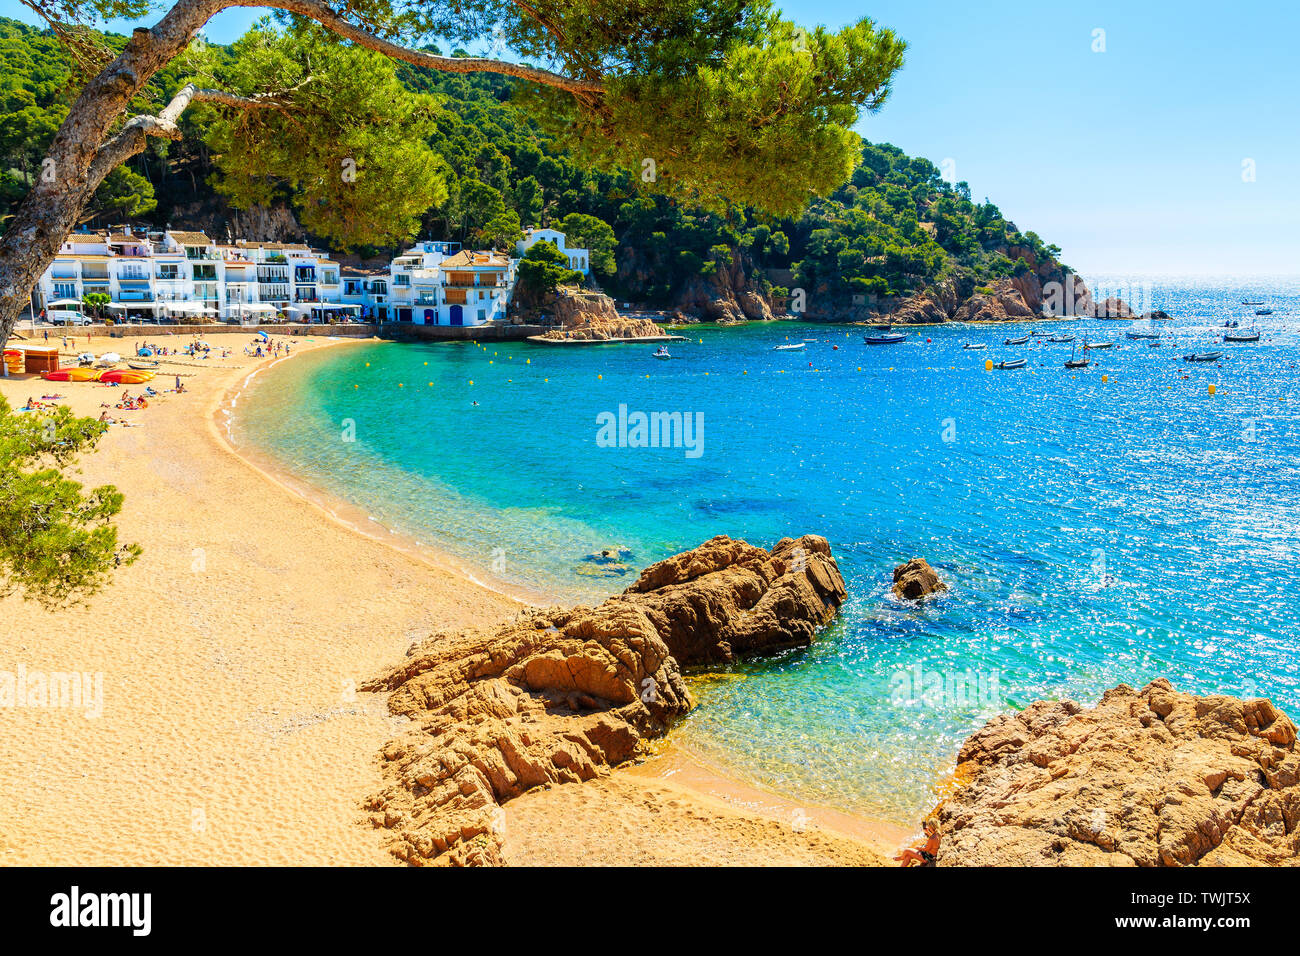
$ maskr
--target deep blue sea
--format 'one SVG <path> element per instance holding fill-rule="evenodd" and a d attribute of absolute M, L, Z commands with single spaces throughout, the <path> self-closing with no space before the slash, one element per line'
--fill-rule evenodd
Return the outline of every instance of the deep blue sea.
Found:
<path fill-rule="evenodd" d="M 1090 283 L 1171 313 L 1157 346 L 1125 337 L 1131 323 L 1091 320 L 914 329 L 904 345 L 866 346 L 862 327 L 772 323 L 733 328 L 696 327 L 659 362 L 650 346 L 551 347 L 529 344 L 374 344 L 303 356 L 260 376 L 239 403 L 234 432 L 319 488 L 355 504 L 383 526 L 454 555 L 505 583 L 565 601 L 599 599 L 632 583 L 637 569 L 722 532 L 768 547 L 783 536 L 814 532 L 828 537 L 848 583 L 850 601 L 814 647 L 695 680 L 701 703 L 674 740 L 761 788 L 912 825 L 953 761 L 959 742 L 988 717 L 1047 697 L 1093 702 L 1106 687 L 1166 676 L 1184 690 L 1264 695 L 1300 713 L 1300 370 L 1300 280 L 1090 279 Z M 703 426 L 690 447 L 636 447 L 636 434 L 600 426 L 634 412 L 679 412 Z M 891 568 L 915 555 L 926 557 L 952 586 L 947 595 L 916 608 L 889 595 Z M 1005 337 L 1034 331 L 1116 343 L 1083 372 L 1066 371 L 1070 344 L 1001 345 Z M 1221 325 L 1233 318 L 1264 333 L 1259 344 L 1223 345 Z M 628 548 L 626 576 L 585 559 L 595 551 Z M 1188 364 L 1183 353 L 1223 349 L 1222 363 Z M 985 360 L 1028 358 L 1020 371 L 986 371 Z M 1241 299 L 1265 299 L 1275 314 L 1259 318 Z M 773 350 L 802 340 L 802 351 Z"/>

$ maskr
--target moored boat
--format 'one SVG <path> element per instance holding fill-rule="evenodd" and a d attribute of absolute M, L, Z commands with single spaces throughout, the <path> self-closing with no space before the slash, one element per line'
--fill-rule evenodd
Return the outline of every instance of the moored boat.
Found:
<path fill-rule="evenodd" d="M 802 341 L 798 343 L 774 346 L 773 350 L 780 351 L 789 351 L 802 350 L 806 347 Z"/>
<path fill-rule="evenodd" d="M 661 345 L 652 355 L 653 358 L 664 360 L 667 360 L 672 358 L 666 347 Z M 133 364 L 132 367 L 136 367 Z"/>
<path fill-rule="evenodd" d="M 1004 340 L 1004 345 L 1012 346 L 1017 345 L 1022 345 L 1028 343 L 1031 335 L 1026 335 L 1016 338 L 1008 338 Z"/>
<path fill-rule="evenodd" d="M 1098 350 L 1109 349 L 1113 347 L 1114 342 L 1102 342 L 1093 344 L 1085 343 L 1083 347 L 1086 350 Z"/>
<path fill-rule="evenodd" d="M 1219 351 L 1204 353 L 1192 353 L 1183 356 L 1184 361 L 1191 362 L 1212 362 L 1220 359 L 1223 353 Z"/>
<path fill-rule="evenodd" d="M 896 344 L 905 341 L 907 337 L 907 333 L 888 333 L 875 336 L 864 336 L 865 343 L 871 345 L 879 345 Z"/>
<path fill-rule="evenodd" d="M 986 343 L 967 343 L 963 345 L 963 349 L 968 350 L 982 350 L 986 348 Z"/>
<path fill-rule="evenodd" d="M 1257 330 L 1252 332 L 1233 332 L 1225 333 L 1222 340 L 1226 343 L 1238 342 L 1236 343 L 1255 342 L 1260 340 L 1260 334 Z"/>
<path fill-rule="evenodd" d="M 1265 316 L 1272 315 L 1274 310 L 1270 309 L 1257 309 L 1254 313 L 1258 316 Z"/>
<path fill-rule="evenodd" d="M 1140 332 L 1130 331 L 1125 334 L 1128 339 L 1138 340 L 1151 339 L 1155 339 L 1159 338 L 1159 333 L 1151 332 Z"/>
<path fill-rule="evenodd" d="M 1019 359 L 1005 360 L 996 364 L 994 367 L 998 369 L 1008 370 L 1021 368 L 1026 365 L 1027 359 L 1021 358 Z"/>
<path fill-rule="evenodd" d="M 1075 341 L 1075 336 L 1071 335 L 1065 336 L 1052 336 L 1047 339 L 1048 342 L 1055 343 L 1071 343 Z"/>

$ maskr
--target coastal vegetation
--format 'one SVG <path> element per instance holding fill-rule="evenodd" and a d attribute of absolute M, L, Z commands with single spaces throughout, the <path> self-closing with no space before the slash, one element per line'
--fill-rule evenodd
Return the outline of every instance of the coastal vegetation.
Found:
<path fill-rule="evenodd" d="M 338 40 L 330 31 L 299 18 L 287 25 L 266 19 L 231 46 L 195 43 L 160 71 L 140 95 L 139 110 L 160 109 L 188 80 L 251 97 L 271 95 L 284 102 L 271 109 L 237 109 L 218 102 L 196 102 L 178 118 L 179 139 L 156 138 L 114 171 L 88 201 L 81 221 L 103 224 L 135 216 L 162 222 L 223 221 L 233 208 L 279 207 L 321 242 L 379 257 L 420 233 L 509 250 L 526 225 L 551 225 L 566 232 L 572 245 L 590 249 L 594 278 L 615 297 L 671 309 L 702 285 L 726 284 L 734 274 L 776 303 L 797 287 L 831 305 L 897 300 L 944 282 L 979 288 L 1044 263 L 1055 269 L 1060 250 L 1006 219 L 994 203 L 974 201 L 967 185 L 890 145 L 865 142 L 846 129 L 847 112 L 817 109 L 838 131 L 840 170 L 832 175 L 819 159 L 798 202 L 727 188 L 721 166 L 743 162 L 739 152 L 709 159 L 717 185 L 702 193 L 703 169 L 687 183 L 674 176 L 674 150 L 633 149 L 634 131 L 607 130 L 617 145 L 600 147 L 564 104 L 532 83 L 502 72 L 435 69 Z M 10 215 L 39 176 L 43 155 L 66 112 L 79 70 L 77 58 L 49 31 L 0 20 L 0 39 L 13 66 L 0 104 L 6 136 L 0 140 L 0 218 Z M 833 43 L 822 33 L 791 35 L 793 57 L 799 44 L 826 43 L 830 54 L 862 58 L 860 81 L 881 79 L 881 62 L 895 62 L 902 46 L 882 30 Z M 421 54 L 460 62 L 474 60 L 460 48 L 444 58 L 438 46 L 424 45 Z M 106 49 L 121 50 L 127 40 L 110 34 L 87 34 Z M 782 167 L 754 166 L 767 186 L 787 175 Z M 877 106 L 888 90 L 887 76 L 863 107 Z M 777 26 L 764 42 L 772 43 L 787 28 Z M 738 40 L 754 36 L 752 25 L 739 30 Z M 710 95 L 735 95 L 729 84 Z"/>
<path fill-rule="evenodd" d="M 400 93 L 385 71 L 396 61 L 436 73 L 511 77 L 514 104 L 553 137 L 560 135 L 573 160 L 589 170 L 639 170 L 638 191 L 720 212 L 744 206 L 788 216 L 838 187 L 854 169 L 859 141 L 850 126 L 884 102 L 903 59 L 903 41 L 865 18 L 838 31 L 804 29 L 782 19 L 767 0 L 664 0 L 651 5 L 625 0 L 552 0 L 540 5 L 474 0 L 449 8 L 403 0 L 354 0 L 332 6 L 316 0 L 271 0 L 278 22 L 264 22 L 224 57 L 208 57 L 198 32 L 232 0 L 177 0 L 151 28 L 137 28 L 128 40 L 107 44 L 87 28 L 102 17 L 145 17 L 152 8 L 148 0 L 54 0 L 31 5 L 67 49 L 70 64 L 66 111 L 0 238 L 0 343 L 7 337 L 36 280 L 96 198 L 111 173 L 163 141 L 181 141 L 192 116 L 209 110 L 218 117 L 202 138 L 219 171 L 215 184 L 236 202 L 249 203 L 288 188 L 307 226 L 342 247 L 391 242 L 416 230 L 418 209 L 441 199 L 439 165 L 425 138 L 434 103 Z M 474 223 L 481 236 L 501 243 L 516 229 L 512 212 L 485 190 L 468 187 L 457 194 L 488 213 Z M 457 44 L 487 43 L 518 58 L 445 56 L 427 46 L 435 37 Z"/>
<path fill-rule="evenodd" d="M 93 449 L 108 426 L 92 419 L 75 417 L 67 407 L 51 407 L 36 414 L 16 413 L 0 395 L 0 596 L 18 593 L 51 608 L 79 602 L 100 589 L 115 566 L 132 563 L 141 552 L 137 545 L 119 546 L 117 531 L 111 520 L 120 512 L 124 497 L 110 484 L 87 491 L 63 472 L 81 455 Z"/>

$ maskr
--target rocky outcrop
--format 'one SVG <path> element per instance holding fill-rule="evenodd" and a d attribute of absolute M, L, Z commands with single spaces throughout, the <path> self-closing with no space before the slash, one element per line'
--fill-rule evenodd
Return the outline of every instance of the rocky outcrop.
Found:
<path fill-rule="evenodd" d="M 1295 863 L 1300 852 L 1300 755 L 1296 747 L 1296 727 L 1267 700 L 1181 694 L 1162 678 L 1137 691 L 1123 684 L 1106 692 L 1097 707 L 1088 710 L 1071 701 L 1034 703 L 1019 714 L 998 716 L 968 739 L 958 755 L 960 788 L 938 810 L 942 834 L 938 865 L 1076 865 L 1163 866 L 1277 864 Z"/>
<path fill-rule="evenodd" d="M 1122 299 L 1115 297 L 1110 297 L 1096 305 L 1095 309 L 1091 314 L 1098 318 L 1130 318 L 1135 317 L 1135 313 Z"/>
<path fill-rule="evenodd" d="M 897 597 L 908 600 L 919 600 L 933 593 L 948 590 L 947 584 L 940 579 L 937 573 L 924 559 L 914 558 L 894 569 L 892 591 Z"/>
<path fill-rule="evenodd" d="M 365 803 L 372 824 L 384 832 L 387 848 L 410 864 L 502 864 L 502 803 L 537 786 L 583 781 L 635 756 L 646 739 L 660 735 L 693 705 L 678 663 L 714 661 L 807 644 L 844 599 L 844 584 L 824 538 L 783 539 L 771 552 L 723 536 L 647 568 L 631 588 L 596 607 L 534 609 L 499 627 L 435 634 L 396 668 L 363 689 L 388 692 L 390 713 L 410 720 L 410 728 L 381 751 L 386 787 Z"/>
<path fill-rule="evenodd" d="M 647 567 L 621 598 L 646 612 L 675 658 L 683 665 L 727 663 L 740 656 L 810 645 L 817 629 L 832 620 L 846 595 L 843 579 L 825 538 L 809 535 L 796 539 L 783 539 L 770 552 L 721 535 L 693 550 Z"/>
<path fill-rule="evenodd" d="M 711 260 L 713 270 L 709 275 L 695 273 L 673 290 L 668 310 L 681 313 L 690 320 L 732 325 L 751 320 L 769 320 L 774 318 L 774 301 L 770 294 L 770 285 L 749 254 L 733 246 L 725 256 Z M 652 292 L 662 281 L 661 277 L 674 267 L 667 257 L 677 252 L 628 245 L 620 247 L 617 254 L 618 266 L 615 279 L 618 288 L 625 289 L 630 297 L 637 298 Z"/>
<path fill-rule="evenodd" d="M 675 296 L 675 307 L 679 310 L 697 315 L 704 321 L 726 325 L 737 324 L 750 320 L 770 320 L 774 317 L 770 301 L 752 282 L 739 257 L 733 254 L 733 262 L 719 265 L 716 272 L 709 276 L 697 275 L 688 280 Z"/>
<path fill-rule="evenodd" d="M 1013 279 L 1003 279 L 994 284 L 987 292 L 977 291 L 958 308 L 953 316 L 954 321 L 967 322 L 985 322 L 1035 318 L 1039 313 L 1029 306 Z"/>
<path fill-rule="evenodd" d="M 599 340 L 654 337 L 664 335 L 663 330 L 650 319 L 620 316 L 611 298 L 603 293 L 566 287 L 561 287 L 545 304 L 545 308 L 550 314 L 557 327 L 545 333 L 545 337 L 559 339 Z"/>
<path fill-rule="evenodd" d="M 948 321 L 957 310 L 961 300 L 956 286 L 952 283 L 946 283 L 936 288 L 924 290 L 905 299 L 887 314 L 889 321 L 898 324 L 936 324 Z"/>

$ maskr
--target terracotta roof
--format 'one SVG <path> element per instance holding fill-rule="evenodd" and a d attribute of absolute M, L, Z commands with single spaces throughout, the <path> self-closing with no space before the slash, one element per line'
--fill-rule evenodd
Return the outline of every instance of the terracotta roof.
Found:
<path fill-rule="evenodd" d="M 310 248 L 306 244 L 296 243 L 291 243 L 287 244 L 281 243 L 257 243 L 256 245 L 263 249 L 278 251 L 282 250 L 287 251 L 299 251 L 310 252 Z"/>
<path fill-rule="evenodd" d="M 506 259 L 488 252 L 471 252 L 466 249 L 441 261 L 440 267 L 445 270 L 449 270 L 483 266 L 505 268 L 508 264 Z"/>
<path fill-rule="evenodd" d="M 176 241 L 182 244 L 191 245 L 208 245 L 211 241 L 204 232 L 170 231 L 170 236 Z"/>

